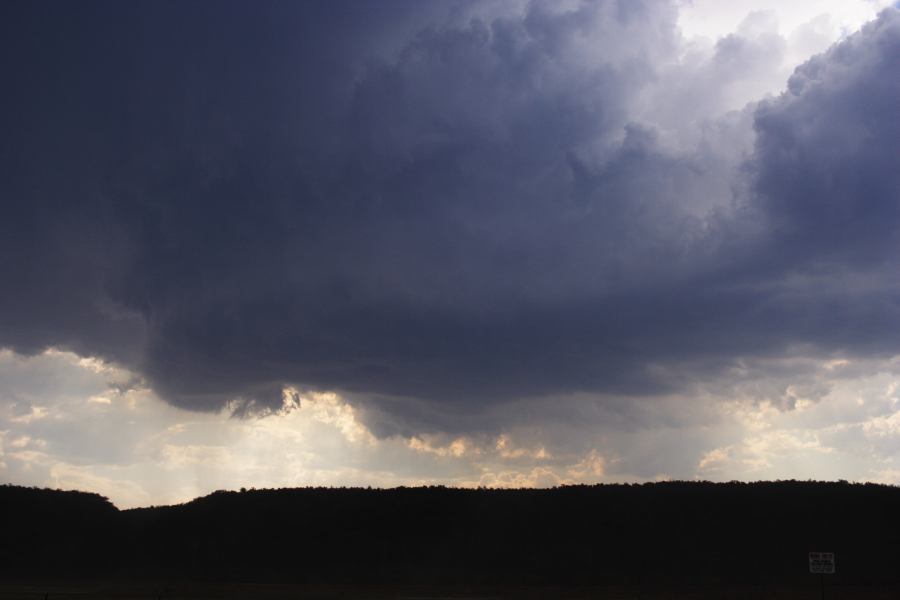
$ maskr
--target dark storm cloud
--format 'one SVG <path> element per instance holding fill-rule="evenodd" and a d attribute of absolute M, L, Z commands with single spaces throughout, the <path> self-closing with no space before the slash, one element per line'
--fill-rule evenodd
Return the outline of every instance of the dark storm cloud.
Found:
<path fill-rule="evenodd" d="M 665 151 L 653 126 L 632 122 L 631 111 L 678 47 L 675 9 L 666 2 L 593 2 L 565 12 L 538 2 L 521 11 L 498 4 L 350 3 L 239 5 L 166 4 L 6 5 L 2 61 L 9 94 L 3 98 L 3 196 L 0 343 L 26 353 L 54 345 L 116 360 L 143 374 L 157 392 L 178 405 L 209 410 L 237 397 L 260 406 L 279 404 L 282 384 L 338 389 L 376 405 L 396 423 L 432 401 L 443 407 L 425 415 L 515 398 L 576 392 L 642 394 L 683 389 L 693 377 L 715 374 L 736 356 L 778 353 L 801 343 L 815 351 L 896 351 L 880 332 L 897 321 L 893 269 L 897 215 L 897 11 L 889 11 L 865 31 L 799 69 L 786 95 L 760 105 L 754 118 L 758 141 L 736 197 L 704 198 L 704 173 L 715 166 L 701 153 Z"/>
<path fill-rule="evenodd" d="M 900 289 L 897 285 L 898 225 L 900 218 L 900 122 L 896 114 L 900 85 L 895 73 L 900 63 L 900 16 L 896 10 L 888 10 L 861 32 L 798 68 L 788 83 L 788 91 L 775 101 L 763 103 L 756 112 L 756 154 L 748 166 L 753 178 L 752 202 L 764 221 L 768 249 L 757 256 L 757 262 L 774 271 L 770 313 L 780 304 L 790 316 L 788 328 L 801 341 L 849 352 L 897 353 L 896 338 L 885 333 L 895 328 L 900 316 Z"/>
<path fill-rule="evenodd" d="M 758 134 L 755 185 L 763 208 L 780 243 L 786 244 L 795 260 L 846 263 L 864 268 L 895 260 L 899 242 L 897 224 L 900 213 L 898 182 L 900 119 L 896 119 L 896 106 L 900 91 L 900 80 L 892 75 L 900 62 L 900 25 L 895 11 L 889 11 L 863 32 L 799 67 L 788 82 L 788 92 L 777 101 L 763 104 L 755 116 Z"/>

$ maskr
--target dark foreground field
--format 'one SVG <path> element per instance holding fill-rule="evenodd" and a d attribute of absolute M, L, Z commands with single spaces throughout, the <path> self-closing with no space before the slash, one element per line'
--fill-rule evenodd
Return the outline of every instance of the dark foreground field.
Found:
<path fill-rule="evenodd" d="M 787 481 L 750 483 L 673 482 L 638 485 L 573 486 L 546 490 L 465 490 L 440 487 L 391 489 L 295 489 L 218 492 L 182 505 L 120 511 L 98 494 L 0 486 L 0 598 L 228 598 L 821 598 L 817 577 L 808 573 L 808 552 L 835 552 L 837 573 L 827 576 L 826 598 L 900 598 L 900 487 Z"/>
<path fill-rule="evenodd" d="M 123 584 L 79 583 L 44 585 L 12 584 L 0 585 L 0 600 L 169 600 L 456 600 L 663 600 L 700 600 L 717 599 L 740 600 L 821 600 L 818 580 L 811 578 L 807 585 L 647 585 L 587 587 L 543 586 L 474 588 L 463 586 L 342 586 L 183 583 L 179 584 Z M 826 600 L 895 600 L 900 597 L 900 586 L 826 586 L 825 593 Z"/>

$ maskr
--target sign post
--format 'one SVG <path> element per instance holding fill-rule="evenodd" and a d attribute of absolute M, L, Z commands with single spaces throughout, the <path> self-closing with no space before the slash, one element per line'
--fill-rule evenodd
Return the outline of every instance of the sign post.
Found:
<path fill-rule="evenodd" d="M 832 552 L 809 552 L 809 567 L 810 573 L 819 574 L 820 578 L 821 596 L 822 600 L 825 598 L 824 591 L 824 574 L 835 574 L 835 554 Z"/>

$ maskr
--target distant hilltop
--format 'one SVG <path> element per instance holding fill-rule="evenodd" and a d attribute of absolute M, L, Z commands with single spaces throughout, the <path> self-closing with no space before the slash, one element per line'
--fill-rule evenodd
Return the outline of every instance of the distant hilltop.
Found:
<path fill-rule="evenodd" d="M 828 576 L 834 584 L 897 583 L 900 578 L 895 559 L 900 553 L 900 488 L 885 485 L 795 481 L 713 483 L 677 481 L 634 485 L 620 484 L 563 487 L 551 489 L 461 489 L 442 487 L 379 489 L 345 488 L 310 488 L 219 491 L 181 505 L 119 510 L 99 494 L 0 485 L 0 576 L 8 579 L 26 577 L 78 577 L 179 578 L 210 581 L 279 581 L 305 583 L 619 584 L 646 581 L 692 583 L 790 583 L 809 579 L 807 556 L 810 551 L 835 552 L 837 573 Z"/>

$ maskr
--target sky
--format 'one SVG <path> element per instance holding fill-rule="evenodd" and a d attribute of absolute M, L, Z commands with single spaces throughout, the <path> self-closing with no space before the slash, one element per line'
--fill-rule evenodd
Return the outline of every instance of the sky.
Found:
<path fill-rule="evenodd" d="M 5 2 L 0 8 L 0 215 L 0 482 L 96 491 L 124 507 L 181 502 L 218 489 L 299 486 L 529 486 L 667 480 L 841 479 L 900 484 L 900 77 L 900 8 L 882 0 L 735 1 L 689 0 L 505 1 L 91 2 Z"/>

